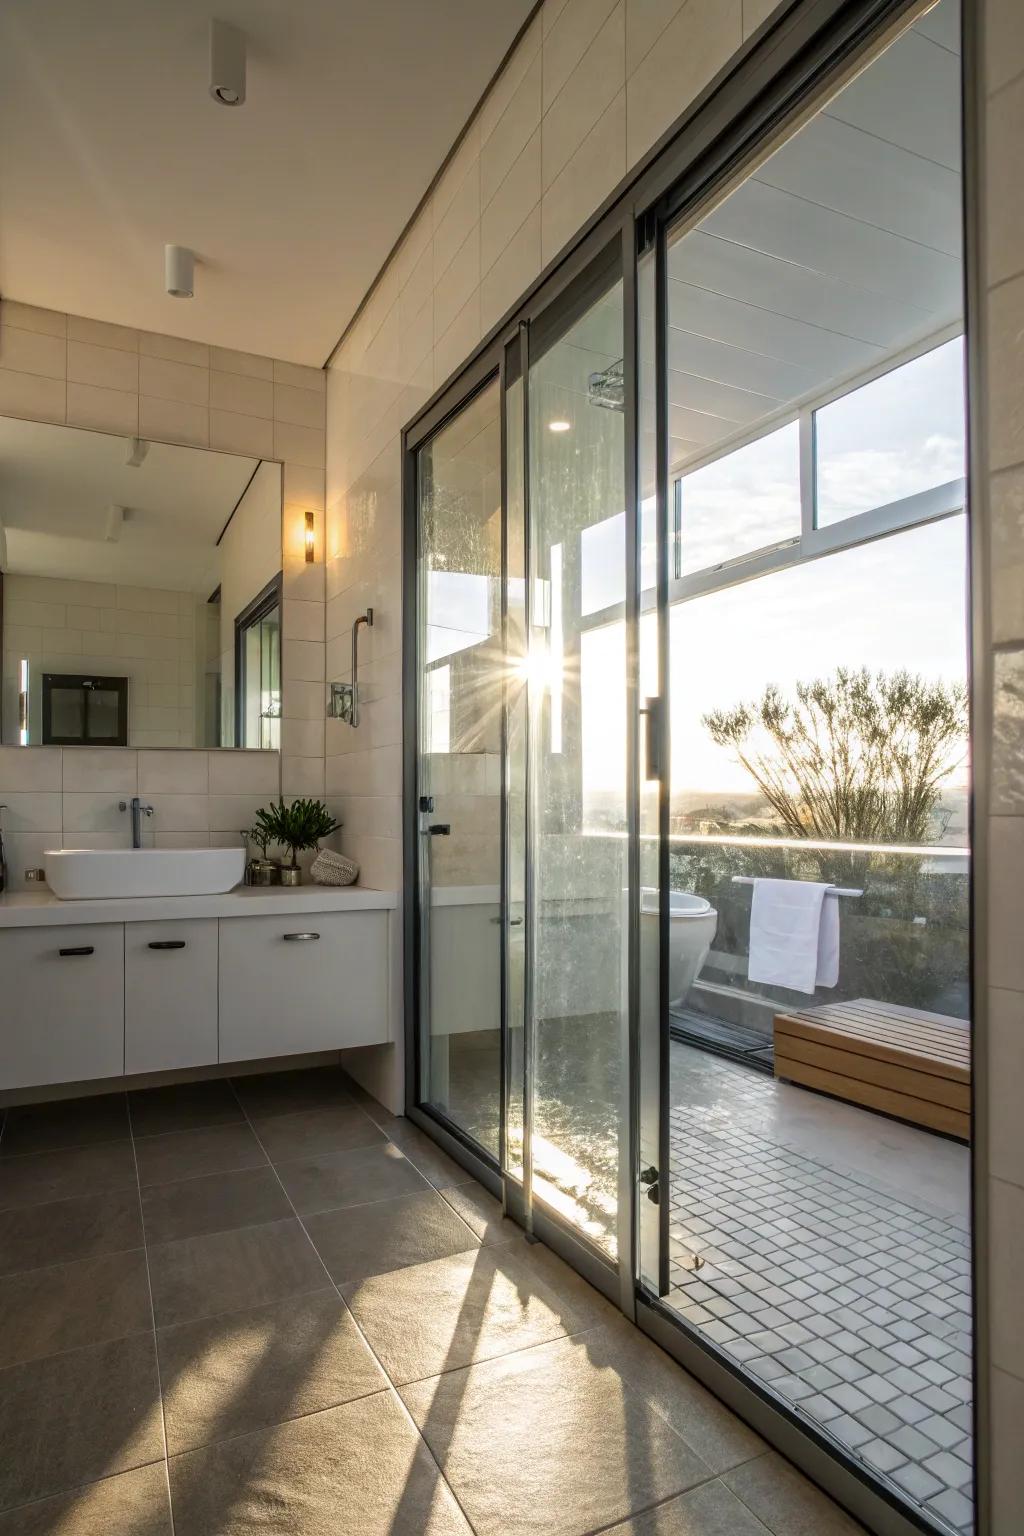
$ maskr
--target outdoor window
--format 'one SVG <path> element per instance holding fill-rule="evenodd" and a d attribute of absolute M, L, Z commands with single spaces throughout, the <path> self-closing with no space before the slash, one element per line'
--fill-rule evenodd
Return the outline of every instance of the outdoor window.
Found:
<path fill-rule="evenodd" d="M 801 529 L 799 425 L 795 420 L 680 477 L 676 482 L 676 578 L 713 568 L 798 537 Z"/>
<path fill-rule="evenodd" d="M 961 480 L 964 474 L 964 418 L 963 337 L 956 337 L 846 394 L 815 411 L 816 523 L 820 528 L 869 510 Z"/>

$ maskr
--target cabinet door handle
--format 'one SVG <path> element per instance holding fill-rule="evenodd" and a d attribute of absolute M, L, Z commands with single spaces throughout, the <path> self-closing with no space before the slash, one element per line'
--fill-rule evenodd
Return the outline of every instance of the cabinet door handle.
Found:
<path fill-rule="evenodd" d="M 186 946 L 186 941 L 182 940 L 164 940 L 160 941 L 152 941 L 148 943 L 148 949 L 162 951 L 184 949 Z"/>
<path fill-rule="evenodd" d="M 94 954 L 94 946 L 89 945 L 85 946 L 59 948 L 59 955 L 62 957 L 69 957 L 88 956 Z"/>
<path fill-rule="evenodd" d="M 316 941 L 320 939 L 320 933 L 311 932 L 302 932 L 286 933 L 282 936 L 284 941 L 300 942 L 301 941 Z"/>

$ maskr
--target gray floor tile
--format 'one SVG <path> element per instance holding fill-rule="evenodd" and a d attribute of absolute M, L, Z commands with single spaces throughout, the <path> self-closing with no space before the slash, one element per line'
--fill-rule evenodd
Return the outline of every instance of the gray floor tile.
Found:
<path fill-rule="evenodd" d="M 257 1118 L 353 1103 L 352 1084 L 341 1068 L 319 1067 L 277 1072 L 238 1076 L 232 1079 L 233 1088 L 248 1115 Z"/>
<path fill-rule="evenodd" d="M 343 1293 L 368 1341 L 393 1381 L 408 1382 L 594 1326 L 608 1319 L 609 1305 L 575 1277 L 567 1284 L 558 1271 L 545 1270 L 522 1244 L 488 1247 L 358 1281 L 343 1288 Z"/>
<path fill-rule="evenodd" d="M 145 1186 L 221 1172 L 235 1171 L 265 1165 L 267 1159 L 250 1127 L 244 1123 L 209 1126 L 148 1137 L 137 1137 L 135 1143 L 140 1183 Z"/>
<path fill-rule="evenodd" d="M 252 1117 L 252 1124 L 269 1158 L 276 1163 L 312 1157 L 319 1153 L 343 1151 L 385 1143 L 386 1137 L 362 1110 L 353 1105 L 341 1105 L 267 1117 Z"/>
<path fill-rule="evenodd" d="M 331 1532 L 351 1532 L 363 1536 L 471 1536 L 470 1528 L 419 1437 L 390 1392 L 381 1394 L 170 1459 L 170 1474 L 175 1536 L 251 1536 L 256 1530 L 276 1536 L 319 1536 Z"/>
<path fill-rule="evenodd" d="M 279 1176 L 296 1210 L 303 1215 L 321 1211 L 369 1203 L 427 1189 L 428 1183 L 396 1146 L 386 1142 L 349 1151 L 319 1153 L 296 1161 L 283 1161 L 276 1165 Z"/>
<path fill-rule="evenodd" d="M 143 1239 L 138 1193 L 134 1187 L 0 1212 L 0 1275 L 141 1247 Z"/>
<path fill-rule="evenodd" d="M 0 1209 L 8 1210 L 34 1204 L 69 1199 L 116 1189 L 137 1188 L 135 1160 L 130 1141 L 118 1141 L 12 1157 L 3 1163 L 3 1176 L 0 1180 Z"/>
<path fill-rule="evenodd" d="M 0 1158 L 129 1139 L 129 1127 L 125 1094 L 120 1092 L 76 1099 L 14 1107 L 7 1111 L 0 1143 Z"/>
<path fill-rule="evenodd" d="M 387 1380 L 360 1334 L 347 1308 L 333 1288 L 256 1308 L 232 1312 L 158 1331 L 158 1347 L 163 1385 L 168 1447 L 171 1455 L 217 1440 L 250 1432 L 372 1394 L 387 1387 Z"/>
<path fill-rule="evenodd" d="M 411 1265 L 420 1264 L 480 1247 L 478 1238 L 439 1193 L 429 1188 L 426 1192 L 310 1216 L 306 1220 L 307 1232 L 337 1285 L 343 1284 Z"/>
<path fill-rule="evenodd" d="M 34 1361 L 0 1372 L 0 1442 L 5 1450 L 0 1460 L 0 1510 L 62 1492 L 80 1484 L 162 1459 L 163 1449 L 154 1343 L 151 1331 Z"/>
<path fill-rule="evenodd" d="M 153 1328 L 144 1251 L 140 1249 L 23 1272 L 0 1280 L 0 1368 Z"/>
<path fill-rule="evenodd" d="M 724 1482 L 775 1536 L 863 1536 L 861 1527 L 775 1452 L 770 1452 L 722 1475 Z"/>
<path fill-rule="evenodd" d="M 469 1226 L 484 1245 L 510 1242 L 518 1239 L 522 1229 L 509 1218 L 502 1216 L 500 1201 L 480 1185 L 472 1183 L 447 1188 L 443 1192 L 444 1198 Z"/>
<path fill-rule="evenodd" d="M 606 1536 L 766 1536 L 767 1529 L 731 1492 L 724 1484 L 716 1480 L 671 1499 L 651 1510 L 610 1528 Z"/>
<path fill-rule="evenodd" d="M 161 1461 L 90 1483 L 69 1493 L 38 1501 L 0 1515 L 0 1536 L 172 1536 L 168 1485 L 165 1464 Z"/>
<path fill-rule="evenodd" d="M 169 1084 L 149 1089 L 131 1091 L 128 1096 L 133 1135 L 145 1136 L 199 1128 L 204 1126 L 241 1121 L 245 1117 L 234 1092 L 226 1078 L 203 1081 Z"/>
<path fill-rule="evenodd" d="M 593 1530 L 623 1519 L 709 1478 L 709 1469 L 638 1394 L 616 1372 L 590 1358 L 587 1333 L 512 1354 L 403 1388 L 401 1394 L 478 1536 L 543 1536 Z M 565 1426 L 573 1425 L 570 1448 Z"/>
<path fill-rule="evenodd" d="M 294 1213 L 272 1167 L 266 1166 L 241 1171 L 212 1174 L 144 1187 L 141 1193 L 147 1243 L 153 1244 L 285 1219 Z"/>
<path fill-rule="evenodd" d="M 441 1148 L 408 1120 L 403 1120 L 389 1130 L 389 1135 L 421 1173 L 436 1188 L 443 1189 L 475 1182 L 467 1171 L 446 1154 Z"/>
<path fill-rule="evenodd" d="M 164 1327 L 225 1311 L 258 1305 L 323 1288 L 326 1282 L 325 1270 L 297 1220 L 293 1218 L 269 1224 L 181 1240 L 149 1248 L 149 1261 L 157 1326 Z"/>

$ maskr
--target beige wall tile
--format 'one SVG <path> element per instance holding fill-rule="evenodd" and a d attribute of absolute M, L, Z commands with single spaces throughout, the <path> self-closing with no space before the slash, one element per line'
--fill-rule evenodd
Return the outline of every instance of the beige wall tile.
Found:
<path fill-rule="evenodd" d="M 435 287 L 434 298 L 434 319 L 435 341 L 443 336 L 479 285 L 480 275 L 480 235 L 479 226 L 475 226 Z"/>
<path fill-rule="evenodd" d="M 483 212 L 480 228 L 480 273 L 486 275 L 505 250 L 512 237 L 539 203 L 541 196 L 541 131 L 539 125 L 515 161 Z"/>
<path fill-rule="evenodd" d="M 211 407 L 239 414 L 255 416 L 270 419 L 274 415 L 273 406 L 274 387 L 269 380 L 256 376 L 214 370 L 210 374 L 210 401 Z"/>
<path fill-rule="evenodd" d="M 1024 1188 L 993 1177 L 989 1183 L 989 1248 L 991 1291 L 991 1350 L 993 1365 L 1018 1377 L 1024 1376 L 1024 1330 L 1020 1325 L 1020 1277 L 1024 1270 Z"/>
<path fill-rule="evenodd" d="M 2 818 L 4 835 L 39 832 L 60 833 L 62 822 L 62 797 L 58 791 L 13 791 L 2 788 L 2 801 L 4 808 Z M 21 751 L 32 751 L 22 747 Z"/>
<path fill-rule="evenodd" d="M 1019 907 L 1022 872 L 1024 868 L 1024 817 L 1001 816 L 991 818 L 989 836 L 989 924 L 988 945 L 989 983 L 996 988 L 1024 991 L 1024 946 L 1020 941 Z"/>
<path fill-rule="evenodd" d="M 324 633 L 324 604 L 320 602 L 308 602 L 294 601 L 287 604 L 282 621 L 284 638 L 308 641 L 322 641 Z"/>
<path fill-rule="evenodd" d="M 0 367 L 61 379 L 66 376 L 67 358 L 67 345 L 64 339 L 40 332 L 3 325 L 0 329 Z"/>
<path fill-rule="evenodd" d="M 282 677 L 285 685 L 293 681 L 323 683 L 325 676 L 325 665 L 324 648 L 322 643 L 284 639 L 282 646 Z"/>
<path fill-rule="evenodd" d="M 272 421 L 251 415 L 243 415 L 223 410 L 211 409 L 209 413 L 209 445 L 212 449 L 261 458 L 270 458 L 274 456 L 274 431 Z"/>
<path fill-rule="evenodd" d="M 208 831 L 208 798 L 203 795 L 158 792 L 147 795 L 147 799 L 153 808 L 153 815 L 148 829 L 156 835 L 179 832 Z"/>
<path fill-rule="evenodd" d="M 1024 333 L 1024 277 L 1018 277 L 1000 285 L 988 295 L 987 335 L 989 351 L 988 369 L 989 465 L 993 471 L 1024 462 L 1024 369 L 1022 365 L 1022 337 Z"/>
<path fill-rule="evenodd" d="M 53 833 L 12 834 L 6 841 L 9 889 L 13 891 L 39 890 L 38 885 L 28 883 L 25 877 L 27 870 L 44 867 L 44 854 L 62 841 Z"/>
<path fill-rule="evenodd" d="M 1021 1426 L 1024 1421 L 1024 1380 L 1001 1369 L 992 1371 L 990 1396 L 991 1418 L 990 1454 L 991 1458 L 991 1534 L 995 1536 L 1004 1531 L 1010 1533 L 1018 1529 L 1024 1504 L 1024 1459 L 1021 1455 Z"/>
<path fill-rule="evenodd" d="M 477 288 L 456 316 L 448 328 L 437 340 L 434 350 L 434 375 L 435 387 L 440 386 L 456 369 L 475 347 L 481 336 L 481 313 L 480 292 Z"/>
<path fill-rule="evenodd" d="M 326 377 L 324 369 L 294 364 L 275 359 L 273 363 L 273 379 L 275 383 L 324 392 L 326 385 Z"/>
<path fill-rule="evenodd" d="M 135 435 L 139 430 L 138 395 L 134 392 L 124 392 L 81 383 L 68 383 L 67 388 L 67 424 L 107 432 Z"/>
<path fill-rule="evenodd" d="M 486 200 L 486 178 L 491 173 L 483 171 L 483 163 L 488 142 L 504 116 L 524 79 L 540 56 L 542 40 L 542 19 L 538 13 L 533 19 L 504 68 L 481 105 L 479 116 L 480 152 L 482 165 L 482 188 Z M 524 138 L 532 131 L 532 127 L 527 129 Z M 538 101 L 538 119 L 541 106 Z"/>
<path fill-rule="evenodd" d="M 626 172 L 626 94 L 624 90 L 617 95 L 559 175 L 545 193 L 542 208 L 542 237 L 543 261 L 545 265 L 570 241 L 577 230 L 591 216 Z"/>
<path fill-rule="evenodd" d="M 505 243 L 503 250 L 482 281 L 480 292 L 480 326 L 482 334 L 486 334 L 516 302 L 541 270 L 541 209 L 538 204 L 514 234 Z"/>
<path fill-rule="evenodd" d="M 480 161 L 475 156 L 466 167 L 466 173 L 454 193 L 444 214 L 436 223 L 434 235 L 434 261 L 435 283 L 439 282 L 470 234 L 477 226 L 480 216 Z"/>
<path fill-rule="evenodd" d="M 74 341 L 102 347 L 123 350 L 137 353 L 139 349 L 139 332 L 135 329 L 72 315 L 67 316 L 67 334 L 69 342 Z"/>
<path fill-rule="evenodd" d="M 179 442 L 205 447 L 209 444 L 209 412 L 206 407 L 150 397 L 143 395 L 139 403 L 139 431 L 142 436 L 162 441 Z"/>
<path fill-rule="evenodd" d="M 546 191 L 625 84 L 625 0 L 619 1 L 557 95 L 546 108 L 542 129 L 543 183 Z M 545 98 L 547 103 L 547 74 L 545 70 Z"/>
<path fill-rule="evenodd" d="M 766 19 L 774 12 L 783 8 L 779 0 L 742 0 L 743 35 L 745 39 L 751 36 Z"/>
<path fill-rule="evenodd" d="M 325 461 L 325 443 L 323 429 L 312 429 L 278 421 L 274 423 L 274 456 L 286 464 L 304 465 L 323 470 Z"/>
<path fill-rule="evenodd" d="M 66 314 L 21 303 L 4 298 L 0 304 L 0 325 L 13 327 L 58 337 L 66 337 L 68 333 Z"/>
<path fill-rule="evenodd" d="M 1024 993 L 992 988 L 989 993 L 988 1058 L 989 1165 L 992 1176 L 1024 1187 L 1024 1129 L 1021 1124 L 1021 1105 L 1024 1101 Z"/>
<path fill-rule="evenodd" d="M 634 165 L 673 123 L 740 46 L 742 41 L 741 0 L 688 0 L 627 81 L 627 163 Z"/>
<path fill-rule="evenodd" d="M 208 368 L 170 361 L 163 358 L 143 355 L 139 360 L 139 387 L 142 394 L 195 405 L 209 405 L 210 375 Z"/>
<path fill-rule="evenodd" d="M 431 197 L 434 231 L 443 219 L 456 194 L 463 183 L 474 161 L 478 159 L 480 150 L 479 120 L 475 119 L 468 126 L 462 138 L 441 175 Z"/>
<path fill-rule="evenodd" d="M 324 753 L 325 720 L 308 720 L 284 718 L 282 722 L 282 753 L 285 759 L 297 757 L 323 759 Z"/>
<path fill-rule="evenodd" d="M 988 497 L 991 546 L 991 622 L 992 638 L 995 643 L 1024 639 L 1024 466 L 1018 466 L 990 476 Z"/>
<path fill-rule="evenodd" d="M 1024 71 L 1024 8 L 1015 0 L 987 0 L 984 6 L 984 23 L 983 30 L 985 89 L 991 93 L 1000 89 Z"/>
<path fill-rule="evenodd" d="M 209 782 L 211 795 L 226 795 L 237 794 L 275 796 L 278 792 L 280 777 L 280 761 L 277 752 L 245 751 L 211 751 L 209 755 Z"/>
<path fill-rule="evenodd" d="M 206 796 L 209 791 L 209 760 L 206 751 L 153 751 L 141 750 L 138 755 L 138 788 L 140 794 L 156 794 Z"/>
<path fill-rule="evenodd" d="M 0 367 L 0 414 L 45 421 L 64 422 L 66 415 L 66 385 L 64 380 Z"/>
<path fill-rule="evenodd" d="M 139 337 L 139 348 L 142 355 L 206 369 L 210 367 L 210 349 L 208 345 L 156 333 L 142 332 Z"/>
<path fill-rule="evenodd" d="M 543 44 L 544 74 L 543 109 L 547 111 L 603 28 L 615 7 L 615 0 L 570 0 L 549 20 L 546 8 Z M 614 94 L 623 82 L 621 78 L 614 83 L 610 94 Z"/>
<path fill-rule="evenodd" d="M 309 465 L 292 462 L 284 462 L 282 479 L 284 507 L 297 506 L 314 510 L 322 510 L 324 505 L 325 483 L 324 469 Z"/>
<path fill-rule="evenodd" d="M 127 827 L 130 833 L 130 819 L 127 811 L 119 810 L 120 798 L 128 792 L 114 789 L 85 791 L 65 791 L 63 797 L 63 830 L 65 837 L 70 834 L 105 832 L 121 834 Z M 70 751 L 84 751 L 90 749 L 78 748 Z"/>
<path fill-rule="evenodd" d="M 322 431 L 325 423 L 325 391 L 299 388 L 283 384 L 275 384 L 273 388 L 272 414 L 275 420 Z"/>
<path fill-rule="evenodd" d="M 627 77 L 632 74 L 682 7 L 684 0 L 626 0 L 626 67 Z"/>
<path fill-rule="evenodd" d="M 137 354 L 128 350 L 96 345 L 76 340 L 69 340 L 67 344 L 67 378 L 71 381 L 127 392 L 139 392 L 139 360 Z"/>
<path fill-rule="evenodd" d="M 285 798 L 309 797 L 320 798 L 324 795 L 324 763 L 322 757 L 298 757 L 285 755 L 282 760 L 282 792 Z"/>
<path fill-rule="evenodd" d="M 266 805 L 268 797 L 258 794 L 231 794 L 227 795 L 210 795 L 208 810 L 210 832 L 229 832 L 237 834 L 240 829 L 250 827 L 254 822 L 257 811 Z M 233 843 L 229 846 L 238 846 Z"/>
<path fill-rule="evenodd" d="M 213 370 L 248 376 L 268 381 L 273 379 L 273 359 L 234 350 L 210 347 L 210 365 Z"/>
<path fill-rule="evenodd" d="M 986 155 L 987 277 L 988 284 L 997 284 L 1024 271 L 1024 201 L 1019 194 L 1019 148 L 1024 139 L 1024 74 L 989 100 L 986 116 L 987 151 Z"/>

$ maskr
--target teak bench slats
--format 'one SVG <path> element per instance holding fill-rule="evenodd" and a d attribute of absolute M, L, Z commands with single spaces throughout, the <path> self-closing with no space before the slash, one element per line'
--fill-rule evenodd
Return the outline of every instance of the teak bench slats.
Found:
<path fill-rule="evenodd" d="M 963 1020 L 868 999 L 776 1014 L 774 1022 L 775 1076 L 967 1141 L 970 1137 L 970 1040 L 968 1024 Z"/>

